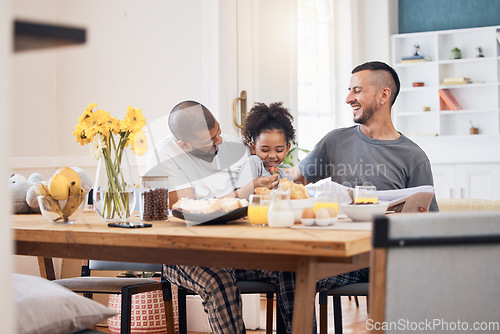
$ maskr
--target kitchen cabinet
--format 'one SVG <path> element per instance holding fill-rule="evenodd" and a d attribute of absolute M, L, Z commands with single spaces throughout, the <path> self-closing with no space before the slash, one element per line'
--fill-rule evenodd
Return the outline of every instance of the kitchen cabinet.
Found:
<path fill-rule="evenodd" d="M 436 164 L 432 165 L 436 196 L 438 198 L 473 198 L 495 200 L 500 199 L 500 163 L 481 163 L 479 164 Z"/>
<path fill-rule="evenodd" d="M 500 44 L 500 26 L 392 35 L 393 65 L 400 78 L 401 90 L 393 110 L 394 121 L 398 129 L 410 137 L 427 136 L 469 136 L 471 125 L 479 130 L 478 135 L 486 136 L 491 135 L 496 136 L 500 134 L 499 118 Z M 453 96 L 460 106 L 457 110 L 448 110 L 440 100 L 439 90 L 445 90 Z M 469 78 L 471 83 L 461 84 L 453 83 L 445 85 L 444 80 L 452 78 Z M 456 47 L 461 50 L 461 59 L 451 59 L 451 50 Z M 403 59 L 415 55 L 417 44 L 419 54 L 424 59 Z"/>

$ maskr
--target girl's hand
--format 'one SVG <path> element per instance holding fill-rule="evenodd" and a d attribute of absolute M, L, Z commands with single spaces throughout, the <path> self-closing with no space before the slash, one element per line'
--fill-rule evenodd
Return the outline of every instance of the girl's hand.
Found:
<path fill-rule="evenodd" d="M 274 174 L 274 175 L 267 177 L 262 176 L 257 178 L 253 180 L 253 184 L 254 188 L 259 187 L 265 187 L 271 189 L 275 189 L 278 187 L 279 183 L 279 174 Z"/>

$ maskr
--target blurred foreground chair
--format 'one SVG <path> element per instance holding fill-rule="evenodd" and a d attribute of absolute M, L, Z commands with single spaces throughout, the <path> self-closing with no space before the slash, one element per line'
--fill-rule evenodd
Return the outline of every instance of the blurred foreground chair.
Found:
<path fill-rule="evenodd" d="M 393 324 L 398 325 L 401 320 L 410 325 L 431 322 L 432 328 L 426 328 L 425 333 L 458 332 L 476 332 L 469 327 L 467 331 L 457 325 L 471 326 L 475 323 L 498 325 L 498 310 L 496 306 L 500 303 L 500 291 L 497 287 L 500 280 L 500 212 L 457 212 L 453 213 L 430 213 L 411 215 L 395 215 L 377 218 L 374 223 L 373 247 L 370 277 L 370 314 L 366 327 L 373 333 L 381 333 L 380 327 L 384 324 L 388 326 Z M 401 328 L 390 327 L 385 333 L 401 333 Z M 480 328 L 485 332 L 499 332 L 498 328 Z"/>
<path fill-rule="evenodd" d="M 266 294 L 266 334 L 272 334 L 273 330 L 273 300 L 277 290 L 276 286 L 270 283 L 259 281 L 237 281 L 237 285 L 242 295 L 243 294 Z M 187 331 L 186 295 L 196 295 L 196 293 L 190 290 L 178 287 L 178 301 L 179 323 L 179 334 L 186 334 Z M 279 334 L 286 333 L 286 331 L 283 320 L 279 311 L 278 303 L 276 301 L 276 317 L 277 327 L 276 333 Z"/>
<path fill-rule="evenodd" d="M 121 320 L 120 333 L 130 333 L 131 329 L 131 321 L 132 295 L 155 290 L 162 290 L 166 316 L 167 329 L 168 333 L 175 333 L 174 327 L 171 284 L 162 277 L 160 282 L 148 278 L 110 277 L 101 277 L 91 276 L 91 271 L 129 271 L 152 272 L 162 272 L 162 264 L 156 264 L 130 263 L 123 262 L 84 260 L 82 266 L 81 277 L 61 279 L 52 281 L 73 291 L 79 293 L 83 293 L 85 297 L 92 298 L 92 294 L 121 294 Z"/>

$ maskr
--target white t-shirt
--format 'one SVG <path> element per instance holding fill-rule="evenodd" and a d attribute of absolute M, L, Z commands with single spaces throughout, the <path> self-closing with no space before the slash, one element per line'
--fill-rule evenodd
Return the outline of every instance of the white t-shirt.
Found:
<path fill-rule="evenodd" d="M 222 141 L 218 148 L 218 152 L 212 162 L 208 162 L 204 160 L 183 151 L 178 145 L 176 139 L 171 136 L 165 138 L 152 148 L 148 153 L 146 162 L 148 171 L 145 175 L 155 175 L 168 176 L 168 183 L 169 191 L 175 191 L 188 188 L 193 188 L 197 199 L 224 196 L 243 186 L 252 181 L 252 175 L 241 168 L 247 163 L 249 154 L 248 148 L 244 145 L 240 139 L 231 136 L 221 135 Z"/>

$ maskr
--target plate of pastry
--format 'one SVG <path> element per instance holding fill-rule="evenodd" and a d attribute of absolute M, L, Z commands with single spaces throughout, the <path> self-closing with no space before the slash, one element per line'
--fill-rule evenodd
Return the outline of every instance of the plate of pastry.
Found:
<path fill-rule="evenodd" d="M 185 220 L 187 225 L 205 225 L 222 224 L 245 217 L 247 213 L 248 202 L 244 199 L 232 198 L 208 199 L 203 199 L 199 200 L 187 198 L 182 198 L 172 206 L 172 216 Z"/>

